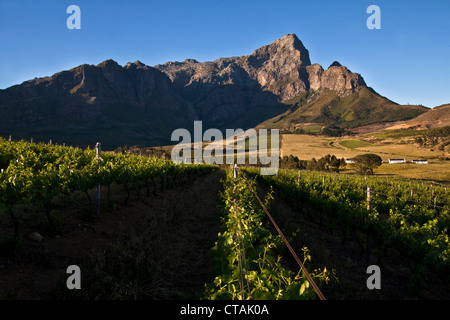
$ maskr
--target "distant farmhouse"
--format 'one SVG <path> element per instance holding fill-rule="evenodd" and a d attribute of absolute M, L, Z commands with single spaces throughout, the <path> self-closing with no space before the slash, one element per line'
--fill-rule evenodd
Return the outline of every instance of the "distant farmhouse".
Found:
<path fill-rule="evenodd" d="M 389 163 L 395 164 L 402 163 L 406 163 L 406 159 L 389 159 Z"/>
<path fill-rule="evenodd" d="M 392 164 L 407 163 L 406 159 L 402 158 L 404 159 L 388 159 L 388 163 Z M 426 159 L 417 159 L 410 161 L 415 164 L 428 164 L 428 160 Z M 351 164 L 355 162 L 354 161 L 352 158 L 346 158 L 345 160 L 347 164 Z M 381 162 L 384 163 L 384 161 Z"/>
<path fill-rule="evenodd" d="M 347 158 L 346 160 L 345 158 L 345 162 L 348 164 L 350 164 L 355 163 L 353 159 L 351 158 Z M 381 162 L 383 163 L 383 159 Z"/>
<path fill-rule="evenodd" d="M 419 159 L 417 160 L 412 160 L 412 163 L 417 164 L 428 164 L 428 160 L 426 159 Z"/>

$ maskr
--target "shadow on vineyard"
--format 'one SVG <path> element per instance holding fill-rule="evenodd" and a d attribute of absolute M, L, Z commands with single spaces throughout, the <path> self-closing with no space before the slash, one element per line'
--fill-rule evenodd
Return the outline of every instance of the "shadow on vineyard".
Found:
<path fill-rule="evenodd" d="M 288 249 L 276 234 L 249 186 L 242 179 L 235 192 L 230 180 L 226 183 L 224 169 L 184 175 L 180 180 L 162 176 L 134 185 L 112 184 L 101 188 L 102 205 L 98 217 L 95 205 L 95 189 L 75 191 L 67 195 L 59 194 L 54 198 L 49 209 L 29 203 L 18 203 L 14 208 L 20 223 L 20 237 L 14 248 L 8 245 L 13 234 L 11 221 L 7 215 L 2 215 L 0 222 L 3 244 L 0 260 L 0 299 L 77 299 L 82 300 L 105 299 L 160 299 L 165 300 L 223 298 L 239 299 L 240 294 L 237 268 L 233 268 L 238 258 L 232 240 L 238 233 L 234 230 L 224 231 L 222 223 L 229 227 L 235 226 L 235 221 L 223 219 L 225 212 L 242 214 L 245 232 L 244 240 L 248 261 L 251 296 L 257 299 L 278 297 L 281 291 L 286 299 L 318 299 L 301 274 Z M 344 180 L 333 179 L 340 176 L 319 177 L 317 173 L 301 173 L 302 188 L 298 190 L 297 171 L 286 173 L 281 170 L 279 176 L 258 176 L 256 185 L 259 196 L 267 205 L 271 214 L 297 254 L 307 256 L 306 267 L 317 281 L 326 300 L 422 299 L 426 300 L 449 299 L 448 276 L 433 269 L 433 265 L 423 263 L 423 257 L 414 254 L 405 254 L 405 247 L 399 246 L 394 237 L 402 235 L 387 228 L 381 229 L 390 239 L 373 238 L 373 248 L 368 252 L 366 230 L 374 221 L 379 228 L 388 218 L 385 212 L 395 207 L 391 203 L 378 195 L 372 199 L 382 218 L 373 220 L 364 210 L 364 192 L 348 189 L 344 193 L 359 201 L 358 206 L 346 207 L 350 202 L 340 200 L 332 194 L 334 186 L 343 195 Z M 410 211 L 403 217 L 399 212 L 391 217 L 403 225 L 412 222 L 406 219 L 421 219 L 426 223 L 438 210 L 431 209 Z M 366 283 L 368 278 L 367 267 L 374 264 L 381 268 L 381 290 L 368 290 Z M 66 284 L 68 277 L 66 270 L 72 264 L 81 268 L 81 290 L 68 290 Z M 422 234 L 432 244 L 442 238 L 432 238 L 433 234 L 445 235 L 434 230 L 411 229 L 417 241 Z M 444 226 L 448 223 L 446 210 L 434 219 Z M 427 257 L 441 259 L 439 247 L 434 246 Z M 360 183 L 352 177 L 348 185 L 352 188 L 358 183 L 365 185 L 364 177 Z M 238 195 L 238 207 L 233 207 L 232 194 Z M 256 171 L 242 169 L 254 178 Z M 435 188 L 432 195 L 439 195 L 442 190 Z M 421 249 L 413 239 L 406 239 Z M 326 187 L 325 181 L 336 181 Z M 362 221 L 353 213 L 361 213 Z M 378 248 L 376 244 L 390 244 Z"/>
<path fill-rule="evenodd" d="M 331 202 L 327 203 L 325 195 L 321 204 L 314 203 L 311 198 L 293 197 L 285 197 L 293 189 L 291 185 L 281 183 L 277 185 L 270 182 L 280 182 L 285 180 L 273 177 L 259 177 L 259 188 L 262 195 L 270 188 L 274 188 L 274 199 L 270 210 L 272 215 L 296 252 L 301 253 L 303 247 L 309 248 L 312 259 L 308 268 L 312 270 L 325 267 L 332 270 L 337 279 L 331 281 L 326 285 L 320 287 L 327 300 L 450 300 L 449 282 L 448 273 L 443 269 L 439 269 L 431 263 L 424 263 L 420 255 L 407 253 L 406 249 L 396 245 L 396 241 L 386 240 L 389 245 L 384 248 L 378 248 L 373 244 L 369 255 L 367 249 L 367 239 L 363 230 L 355 230 L 351 231 L 340 224 L 337 213 L 339 208 Z M 370 274 L 366 273 L 368 265 L 378 265 L 381 270 L 381 290 L 369 290 L 366 283 Z M 295 269 L 296 265 L 294 259 L 287 259 L 291 255 L 287 249 L 281 253 L 289 267 Z M 319 196 L 322 178 L 316 177 L 319 182 L 315 188 Z M 291 175 L 295 176 L 296 185 L 296 171 Z"/>
<path fill-rule="evenodd" d="M 111 185 L 110 190 L 110 201 L 102 206 L 100 216 L 96 216 L 95 206 L 87 206 L 86 194 L 78 193 L 56 200 L 53 213 L 58 218 L 59 230 L 55 233 L 50 233 L 44 221 L 38 222 L 40 218 L 24 220 L 21 226 L 23 236 L 13 256 L 0 255 L 0 299 L 185 299 L 198 297 L 210 271 L 208 251 L 217 235 L 219 224 L 216 212 L 222 171 L 216 171 L 210 174 L 190 177 L 183 185 L 161 190 L 164 181 L 157 179 L 155 185 L 156 189 L 144 190 L 131 189 L 131 195 L 121 186 Z M 78 265 L 81 270 L 81 290 L 67 290 L 66 283 L 68 276 L 66 270 L 69 265 Z M 43 239 L 32 241 L 27 237 L 37 230 Z M 106 199 L 107 188 L 102 188 L 102 199 Z M 95 196 L 95 189 L 89 194 Z"/>

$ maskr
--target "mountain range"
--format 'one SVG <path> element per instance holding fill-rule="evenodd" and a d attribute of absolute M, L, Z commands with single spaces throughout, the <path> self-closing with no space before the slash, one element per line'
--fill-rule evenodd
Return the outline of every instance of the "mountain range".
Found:
<path fill-rule="evenodd" d="M 97 65 L 84 64 L 48 77 L 33 79 L 0 91 L 0 135 L 6 137 L 10 135 L 15 139 L 33 139 L 37 141 L 47 141 L 51 139 L 56 142 L 82 146 L 93 145 L 99 140 L 106 149 L 127 145 L 153 146 L 170 144 L 171 133 L 177 128 L 193 130 L 193 120 L 202 120 L 204 128 L 234 129 L 263 128 L 295 129 L 308 124 L 345 129 L 380 123 L 409 120 L 429 111 L 427 107 L 411 105 L 400 105 L 380 95 L 366 84 L 362 76 L 353 72 L 336 61 L 326 69 L 316 63 L 312 64 L 307 50 L 296 34 L 288 34 L 270 44 L 257 49 L 248 56 L 221 58 L 214 61 L 200 62 L 193 59 L 148 66 L 138 61 L 121 66 L 113 60 L 106 60 Z"/>

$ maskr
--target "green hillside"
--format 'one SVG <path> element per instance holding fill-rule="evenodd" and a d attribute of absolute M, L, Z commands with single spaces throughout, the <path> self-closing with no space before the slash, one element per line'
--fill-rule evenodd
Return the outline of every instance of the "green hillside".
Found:
<path fill-rule="evenodd" d="M 352 128 L 370 124 L 388 122 L 399 121 L 411 119 L 429 110 L 428 108 L 422 106 L 410 105 L 399 105 L 392 101 L 378 94 L 370 88 L 362 88 L 362 89 L 350 95 L 342 97 L 336 92 L 330 90 L 312 91 L 300 95 L 284 102 L 290 108 L 285 112 L 275 117 L 269 119 L 260 124 L 258 127 L 276 128 L 283 129 L 292 129 L 301 128 L 312 123 L 319 124 L 325 126 L 336 126 L 340 128 Z"/>

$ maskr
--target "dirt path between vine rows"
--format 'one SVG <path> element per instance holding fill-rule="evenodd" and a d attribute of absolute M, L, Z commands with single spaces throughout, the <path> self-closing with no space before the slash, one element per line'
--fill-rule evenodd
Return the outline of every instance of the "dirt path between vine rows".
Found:
<path fill-rule="evenodd" d="M 86 219 L 84 195 L 75 196 L 65 202 L 60 203 L 56 209 L 57 215 L 67 217 L 62 221 L 61 233 L 55 236 L 47 235 L 45 231 L 25 222 L 22 228 L 23 242 L 15 256 L 0 256 L 0 300 L 81 299 L 173 299 L 196 298 L 209 274 L 209 250 L 212 246 L 220 227 L 217 205 L 221 188 L 220 181 L 224 174 L 222 170 L 189 181 L 183 185 L 160 191 L 159 185 L 155 196 L 151 190 L 148 198 L 144 189 L 137 200 L 136 194 L 124 205 L 126 194 L 119 186 L 110 190 L 114 204 L 108 209 L 103 207 L 99 217 L 95 219 Z M 78 265 L 81 269 L 81 290 L 67 290 L 65 281 L 70 276 L 66 273 L 68 265 Z M 31 241 L 26 237 L 33 231 L 39 231 L 45 237 L 41 242 Z M 133 276 L 137 277 L 136 281 L 128 279 Z M 106 197 L 103 189 L 102 200 Z"/>

